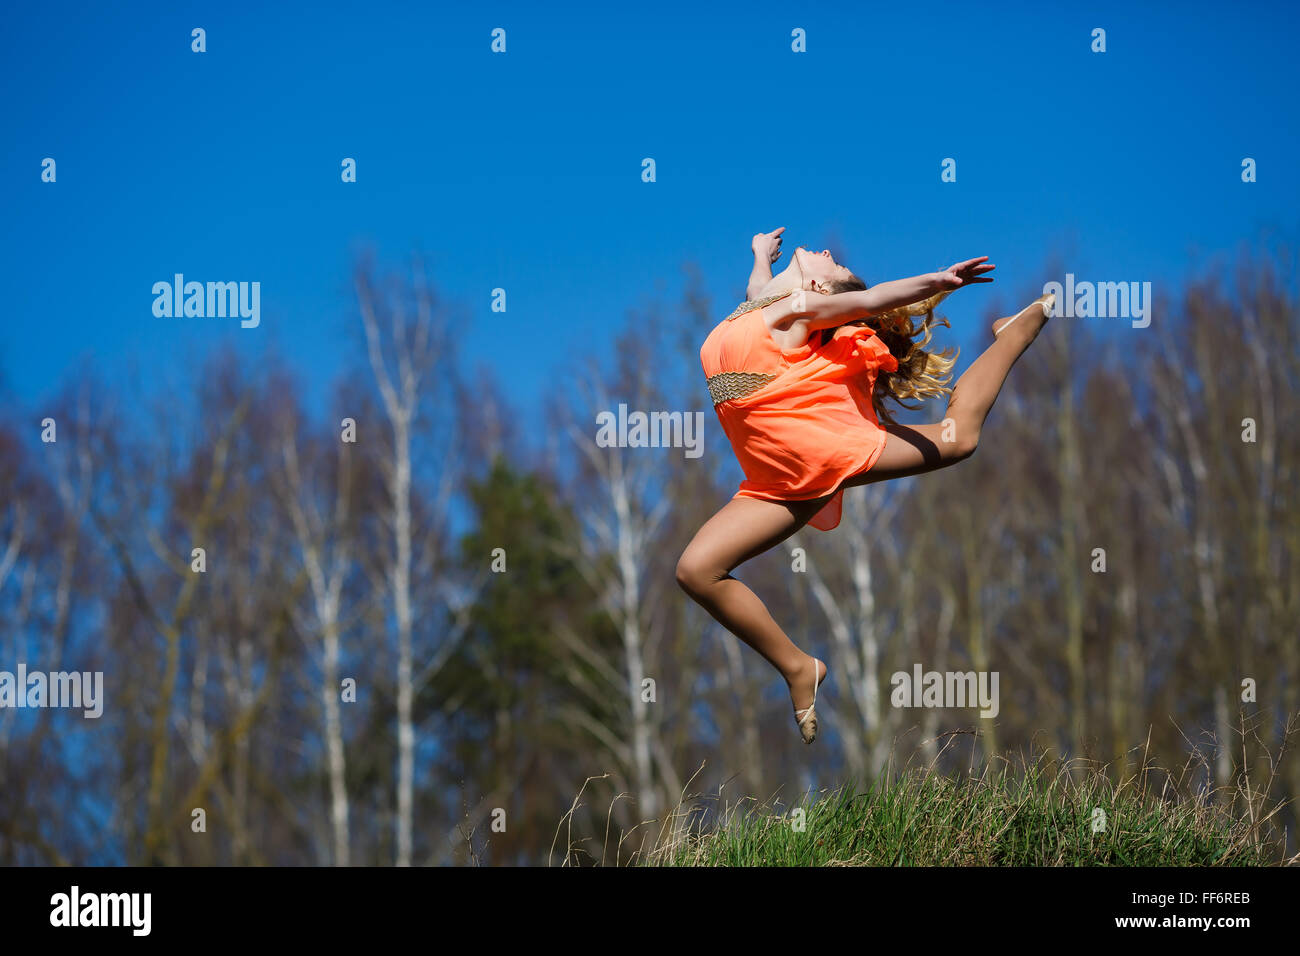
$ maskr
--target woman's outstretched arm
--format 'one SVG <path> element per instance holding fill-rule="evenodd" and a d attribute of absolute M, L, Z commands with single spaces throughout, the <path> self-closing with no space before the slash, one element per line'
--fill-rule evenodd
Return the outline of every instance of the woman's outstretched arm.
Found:
<path fill-rule="evenodd" d="M 789 297 L 787 323 L 775 322 L 776 327 L 793 329 L 798 325 L 804 325 L 809 333 L 888 312 L 894 309 L 922 301 L 936 294 L 950 292 L 965 285 L 993 281 L 983 275 L 996 267 L 983 256 L 956 264 L 945 270 L 881 283 L 866 290 L 831 294 L 807 292 Z"/>

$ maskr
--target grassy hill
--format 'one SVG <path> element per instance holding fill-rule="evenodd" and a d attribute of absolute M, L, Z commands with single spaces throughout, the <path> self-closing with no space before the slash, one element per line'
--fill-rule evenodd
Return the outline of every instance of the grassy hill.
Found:
<path fill-rule="evenodd" d="M 745 801 L 719 812 L 699 803 L 679 806 L 661 825 L 654 847 L 630 861 L 642 865 L 679 866 L 1252 866 L 1283 863 L 1283 841 L 1257 802 L 1244 803 L 1237 792 L 1176 797 L 1168 777 L 1115 785 L 1103 772 L 1061 768 L 1052 771 L 1040 762 L 1015 775 L 1009 770 L 955 778 L 927 770 L 908 771 L 885 783 L 860 787 L 849 785 L 806 797 L 790 807 Z"/>

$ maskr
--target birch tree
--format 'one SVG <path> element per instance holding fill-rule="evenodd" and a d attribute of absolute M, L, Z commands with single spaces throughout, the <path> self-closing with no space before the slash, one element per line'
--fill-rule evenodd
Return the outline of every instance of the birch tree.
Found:
<path fill-rule="evenodd" d="M 397 866 L 412 865 L 415 772 L 416 696 L 448 659 L 466 632 L 471 592 L 457 594 L 439 574 L 444 547 L 446 514 L 457 483 L 454 424 L 435 413 L 438 407 L 452 408 L 456 383 L 448 310 L 438 305 L 421 262 L 417 258 L 409 285 L 393 281 L 379 289 L 365 264 L 357 269 L 355 282 L 369 363 L 388 425 L 382 467 L 387 493 L 385 524 L 391 547 L 383 562 L 386 589 L 391 602 L 397 656 L 395 689 L 398 752 L 396 780 L 395 855 Z M 416 582 L 423 582 L 424 621 L 435 627 L 441 611 L 449 612 L 451 624 L 439 634 L 428 638 L 427 658 L 417 670 L 414 606 Z M 422 462 L 421 481 L 432 485 L 432 494 L 417 500 L 412 489 Z"/>
<path fill-rule="evenodd" d="M 608 728 L 572 712 L 630 780 L 640 813 L 653 818 L 665 805 L 662 795 L 680 786 L 676 769 L 657 739 L 661 708 L 644 699 L 649 678 L 663 691 L 663 676 L 653 659 L 667 617 L 661 611 L 665 580 L 674 580 L 664 569 L 662 555 L 656 554 L 655 544 L 670 503 L 663 492 L 664 458 L 673 449 L 603 446 L 597 440 L 596 412 L 618 413 L 619 402 L 643 414 L 662 407 L 662 400 L 645 375 L 637 373 L 648 369 L 648 356 L 637 354 L 629 336 L 622 339 L 620 392 L 608 387 L 594 369 L 578 380 L 580 412 L 569 412 L 564 428 L 578 454 L 589 486 L 573 504 L 583 528 L 579 544 L 557 542 L 583 575 L 620 635 L 622 656 L 619 668 L 611 667 L 582 635 L 564 634 L 570 650 L 584 658 L 603 679 L 605 690 L 625 713 L 626 724 Z"/>
<path fill-rule="evenodd" d="M 340 667 L 343 623 L 342 616 L 343 586 L 353 567 L 354 535 L 352 525 L 353 473 L 352 444 L 335 437 L 336 459 L 333 468 L 319 468 L 335 485 L 332 494 L 326 488 L 322 494 L 301 467 L 296 417 L 285 416 L 279 423 L 281 469 L 278 473 L 278 492 L 288 512 L 311 590 L 312 618 L 302 630 L 318 636 L 321 680 L 319 689 L 329 788 L 329 814 L 332 842 L 332 862 L 338 866 L 350 866 L 349 799 L 346 780 L 346 760 L 341 711 Z M 323 512 L 319 499 L 329 501 L 329 512 Z"/>

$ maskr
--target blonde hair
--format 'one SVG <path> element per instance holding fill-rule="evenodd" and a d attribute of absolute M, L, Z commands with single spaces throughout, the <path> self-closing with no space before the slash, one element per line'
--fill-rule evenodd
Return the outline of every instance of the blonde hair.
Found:
<path fill-rule="evenodd" d="M 932 351 L 927 349 L 936 326 L 951 327 L 946 318 L 935 316 L 935 307 L 951 293 L 945 290 L 919 302 L 893 309 L 886 313 L 849 323 L 865 325 L 873 329 L 897 361 L 898 369 L 894 372 L 879 370 L 873 389 L 872 404 L 880 422 L 895 423 L 894 413 L 885 403 L 889 401 L 900 407 L 916 411 L 925 400 L 951 395 L 949 383 L 958 355 L 956 350 Z M 867 289 L 867 284 L 855 276 L 850 280 L 842 280 L 832 283 L 836 291 L 858 291 Z"/>

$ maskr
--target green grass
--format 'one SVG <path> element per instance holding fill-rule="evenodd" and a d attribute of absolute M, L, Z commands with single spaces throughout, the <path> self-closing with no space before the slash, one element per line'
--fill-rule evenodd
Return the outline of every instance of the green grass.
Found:
<path fill-rule="evenodd" d="M 652 846 L 642 846 L 625 861 L 637 865 L 686 866 L 1251 866 L 1282 863 L 1282 841 L 1257 801 L 1242 802 L 1240 794 L 1172 797 L 1170 782 L 1138 784 L 1136 779 L 1116 786 L 1104 772 L 1038 762 L 1013 775 L 1009 767 L 977 777 L 950 777 L 928 770 L 911 770 L 877 786 L 845 787 L 805 797 L 791 807 L 749 800 L 721 809 L 699 800 L 681 804 L 661 822 Z M 1094 832 L 1094 808 L 1105 812 L 1105 826 Z"/>

